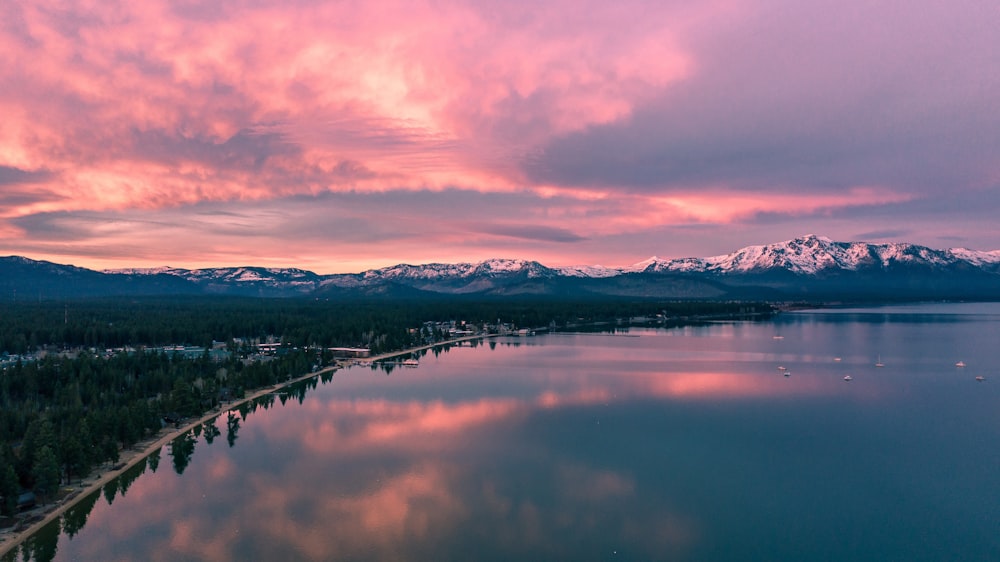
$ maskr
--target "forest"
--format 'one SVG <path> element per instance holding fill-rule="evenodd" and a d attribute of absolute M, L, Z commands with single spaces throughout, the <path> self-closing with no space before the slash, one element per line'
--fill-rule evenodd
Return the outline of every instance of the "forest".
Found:
<path fill-rule="evenodd" d="M 580 326 L 638 317 L 655 318 L 668 325 L 712 317 L 742 317 L 773 312 L 769 305 L 760 303 L 626 301 L 622 300 L 570 302 L 520 301 L 362 301 L 349 303 L 310 299 L 267 299 L 204 297 L 17 302 L 0 305 L 0 358 L 4 359 L 0 385 L 0 515 L 15 515 L 20 493 L 31 490 L 42 502 L 51 500 L 61 484 L 87 476 L 96 467 L 118 463 L 120 452 L 157 433 L 165 424 L 197 416 L 249 392 L 302 375 L 333 362 L 329 347 L 365 347 L 374 355 L 442 340 L 444 334 L 419 329 L 427 322 L 456 321 L 478 326 L 504 324 L 523 328 Z M 206 352 L 196 358 L 166 351 L 162 346 L 200 345 Z M 254 353 L 253 342 L 280 342 L 280 353 L 265 358 Z M 213 346 L 225 348 L 224 360 L 207 352 Z"/>

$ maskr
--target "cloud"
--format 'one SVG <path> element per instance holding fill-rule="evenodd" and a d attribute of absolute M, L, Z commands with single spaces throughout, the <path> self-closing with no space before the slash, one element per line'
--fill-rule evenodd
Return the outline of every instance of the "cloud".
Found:
<path fill-rule="evenodd" d="M 643 24 L 650 32 L 665 31 L 654 40 L 647 34 L 625 39 L 611 29 L 595 32 L 594 24 L 631 21 L 629 12 L 597 5 L 568 20 L 559 6 L 532 10 L 526 19 L 520 8 L 454 3 L 445 12 L 428 3 L 373 6 L 266 2 L 221 10 L 200 5 L 159 2 L 114 8 L 68 4 L 55 11 L 43 3 L 5 7 L 10 26 L 0 39 L 7 52 L 5 77 L 20 83 L 0 101 L 14 121 L 2 142 L 11 147 L 14 162 L 51 163 L 81 180 L 76 184 L 101 183 L 81 204 L 92 208 L 171 204 L 165 190 L 177 201 L 263 197 L 246 175 L 229 176 L 231 169 L 266 173 L 261 182 L 283 194 L 329 189 L 436 188 L 452 185 L 481 190 L 480 181 L 510 184 L 504 155 L 515 154 L 528 140 L 627 115 L 635 102 L 685 74 L 686 61 L 672 44 L 663 13 Z M 296 169 L 312 169 L 319 174 L 295 187 L 281 181 Z M 341 174 L 347 161 L 368 172 Z M 161 186 L 167 174 L 182 178 Z M 581 26 L 591 26 L 590 34 L 578 34 Z"/>
<path fill-rule="evenodd" d="M 935 206 L 922 201 L 902 201 L 903 194 L 861 188 L 841 194 L 768 197 L 742 192 L 690 193 L 661 196 L 626 194 L 587 201 L 556 194 L 544 197 L 528 192 L 482 194 L 458 189 L 432 192 L 330 193 L 233 202 L 208 202 L 157 209 L 33 213 L 0 220 L 0 253 L 47 257 L 52 261 L 101 268 L 173 265 L 186 268 L 253 265 L 277 267 L 301 267 L 321 273 L 354 272 L 401 263 L 472 262 L 499 257 L 533 259 L 552 266 L 602 263 L 611 266 L 629 265 L 652 256 L 697 257 L 727 253 L 750 243 L 764 243 L 817 231 L 817 221 L 824 223 L 820 232 L 839 240 L 864 240 L 869 232 L 908 228 L 907 240 L 928 245 L 954 245 L 952 240 L 936 238 L 951 220 Z M 994 208 L 957 197 L 949 205 L 962 212 L 964 226 L 978 225 L 977 231 L 993 233 Z M 1000 248 L 965 238 L 962 244 L 981 249 Z M 904 209 L 902 216 L 894 216 L 889 205 Z M 722 232 L 716 230 L 719 223 L 730 224 Z M 858 229 L 859 223 L 882 227 Z M 922 225 L 918 232 L 911 227 L 916 222 Z"/>
<path fill-rule="evenodd" d="M 640 259 L 641 248 L 660 255 L 708 255 L 813 231 L 836 236 L 907 228 L 919 216 L 928 240 L 969 237 L 980 246 L 1000 246 L 998 236 L 958 218 L 966 216 L 956 201 L 971 201 L 976 211 L 1000 209 L 1000 74 L 995 57 L 1000 12 L 981 0 L 869 3 L 754 1 L 574 3 L 382 2 L 376 4 L 261 1 L 219 4 L 160 0 L 124 5 L 42 1 L 0 4 L 0 220 L 0 232 L 10 246 L 52 253 L 56 230 L 43 239 L 42 217 L 88 216 L 145 221 L 189 226 L 189 254 L 169 252 L 183 261 L 246 258 L 236 238 L 241 231 L 254 240 L 255 260 L 273 260 L 302 238 L 322 244 L 326 262 L 362 262 L 357 245 L 367 245 L 368 264 L 407 261 L 437 245 L 432 260 L 514 253 L 584 262 Z M 81 239 L 64 240 L 65 256 L 99 245 L 134 250 L 133 240 L 106 235 L 86 242 L 88 228 L 78 226 Z M 252 216 L 254 222 L 189 217 L 208 209 Z M 691 234 L 698 225 L 715 226 L 699 242 Z"/>
<path fill-rule="evenodd" d="M 529 240 L 555 242 L 576 242 L 585 240 L 585 237 L 575 234 L 567 229 L 535 225 L 490 224 L 472 228 L 480 232 L 502 236 Z"/>
<path fill-rule="evenodd" d="M 184 163 L 196 163 L 209 167 L 214 171 L 233 169 L 256 172 L 263 170 L 269 158 L 294 155 L 300 150 L 296 146 L 283 142 L 279 135 L 242 130 L 221 142 L 203 137 L 184 137 L 161 130 L 136 130 L 131 133 L 135 156 L 141 159 L 177 165 Z"/>
<path fill-rule="evenodd" d="M 697 71 L 651 100 L 642 101 L 627 118 L 554 137 L 541 150 L 522 162 L 526 173 L 535 182 L 659 192 L 720 186 L 763 193 L 834 192 L 860 185 L 876 185 L 923 194 L 935 194 L 943 184 L 969 186 L 996 180 L 997 160 L 983 147 L 1000 145 L 1000 79 L 978 75 L 985 69 L 997 67 L 990 54 L 999 44 L 983 20 L 997 22 L 998 12 L 974 1 L 957 13 L 949 3 L 929 2 L 916 11 L 909 3 L 889 2 L 846 8 L 840 3 L 748 2 L 736 21 L 716 22 L 695 32 Z"/>
<path fill-rule="evenodd" d="M 887 229 L 885 230 L 880 230 L 870 231 L 860 234 L 861 240 L 897 239 L 907 236 L 912 235 L 912 230 L 892 229 Z"/>
<path fill-rule="evenodd" d="M 37 183 L 43 182 L 51 178 L 51 173 L 43 170 L 35 171 L 23 170 L 16 167 L 0 165 L 0 186 Z"/>

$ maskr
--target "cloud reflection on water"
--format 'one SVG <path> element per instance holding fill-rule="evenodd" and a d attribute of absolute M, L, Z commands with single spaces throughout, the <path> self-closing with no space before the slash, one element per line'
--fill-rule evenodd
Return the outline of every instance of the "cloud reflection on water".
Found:
<path fill-rule="evenodd" d="M 517 391 L 451 398 L 413 399 L 413 389 L 450 383 L 451 377 L 469 377 L 464 366 L 438 367 L 426 376 L 419 370 L 392 378 L 391 388 L 403 387 L 398 397 L 344 397 L 370 382 L 370 374 L 351 370 L 338 373 L 331 383 L 311 392 L 301 404 L 294 401 L 247 418 L 236 449 L 198 444 L 198 453 L 182 479 L 166 473 L 138 481 L 130 494 L 143 517 L 110 517 L 111 510 L 98 511 L 90 524 L 103 529 L 115 541 L 127 542 L 141 536 L 152 559 L 230 559 L 244 557 L 322 560 L 333 558 L 400 559 L 432 557 L 443 549 L 459 553 L 464 545 L 496 544 L 499 552 L 528 552 L 556 558 L 578 551 L 565 550 L 573 540 L 585 541 L 589 532 L 618 535 L 638 553 L 683 554 L 699 540 L 701 524 L 669 501 L 643 505 L 648 484 L 631 469 L 600 466 L 537 443 L 530 426 L 540 416 L 562 415 L 643 401 L 677 402 L 816 397 L 843 391 L 830 377 L 804 375 L 787 378 L 776 372 L 734 372 L 688 363 L 669 373 L 637 353 L 632 366 L 617 372 L 604 369 L 605 364 L 622 361 L 620 350 L 587 349 L 589 368 L 576 372 L 550 371 L 510 383 Z M 91 551 L 79 553 L 100 558 L 101 549 Z"/>

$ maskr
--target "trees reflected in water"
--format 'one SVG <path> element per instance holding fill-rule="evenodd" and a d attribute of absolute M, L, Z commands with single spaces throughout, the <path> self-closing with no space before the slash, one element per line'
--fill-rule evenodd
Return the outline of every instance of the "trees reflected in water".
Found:
<path fill-rule="evenodd" d="M 191 463 L 198 443 L 202 438 L 209 447 L 222 435 L 222 426 L 225 422 L 226 441 L 229 447 L 234 447 L 241 428 L 249 416 L 260 410 L 268 410 L 277 404 L 285 405 L 290 398 L 302 403 L 309 391 L 316 389 L 320 384 L 332 381 L 334 372 L 326 372 L 316 377 L 312 377 L 281 388 L 235 406 L 231 409 L 207 419 L 173 439 L 166 447 L 174 471 L 178 476 L 183 475 Z M 154 473 L 158 470 L 164 448 L 156 448 L 140 461 L 106 484 L 99 490 L 93 492 L 65 512 L 62 517 L 50 524 L 27 540 L 19 547 L 3 557 L 0 562 L 33 561 L 48 562 L 55 557 L 60 535 L 64 532 L 71 539 L 81 531 L 102 495 L 108 505 L 125 496 L 133 484 L 147 469 Z M 406 371 L 397 359 L 372 362 L 369 367 L 372 374 L 387 375 Z M 516 339 L 489 341 L 490 350 L 500 346 L 519 346 L 522 342 Z M 447 353 L 450 346 L 443 346 L 436 351 L 425 350 L 412 356 L 423 357 L 429 353 Z"/>
<path fill-rule="evenodd" d="M 227 417 L 227 440 L 229 447 L 233 447 L 238 436 L 238 432 L 240 425 L 240 418 L 236 417 L 231 410 Z"/>
<path fill-rule="evenodd" d="M 170 445 L 170 454 L 173 460 L 173 465 L 175 472 L 181 476 L 189 464 L 194 453 L 196 441 L 193 429 L 174 439 Z"/>
<path fill-rule="evenodd" d="M 94 491 L 69 508 L 64 514 L 62 520 L 62 529 L 71 539 L 84 526 L 89 516 L 91 511 L 96 504 L 101 494 L 97 491 Z"/>
<path fill-rule="evenodd" d="M 210 445 L 213 443 L 215 438 L 222 434 L 216 425 L 216 418 L 212 418 L 201 425 L 205 440 Z"/>

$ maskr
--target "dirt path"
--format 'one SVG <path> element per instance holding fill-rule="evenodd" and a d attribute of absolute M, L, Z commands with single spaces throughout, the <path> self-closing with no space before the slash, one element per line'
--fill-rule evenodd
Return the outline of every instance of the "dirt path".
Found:
<path fill-rule="evenodd" d="M 62 515 L 65 511 L 139 462 L 155 451 L 197 426 L 226 412 L 237 410 L 242 405 L 287 386 L 341 369 L 345 364 L 339 363 L 272 386 L 259 389 L 247 396 L 215 409 L 177 429 L 164 429 L 152 438 L 137 444 L 132 449 L 121 452 L 121 459 L 114 470 L 101 471 L 97 470 L 81 480 L 78 485 L 63 486 L 64 490 L 71 488 L 73 491 L 63 501 L 31 509 L 20 516 L 26 519 L 45 514 L 43 518 L 20 530 L 16 531 L 11 528 L 0 530 L 0 556 L 5 556 L 41 528 Z M 490 337 L 490 335 L 477 335 L 464 337 L 409 349 L 383 354 L 365 359 L 371 361 L 378 361 L 410 354 L 446 345 Z"/>

